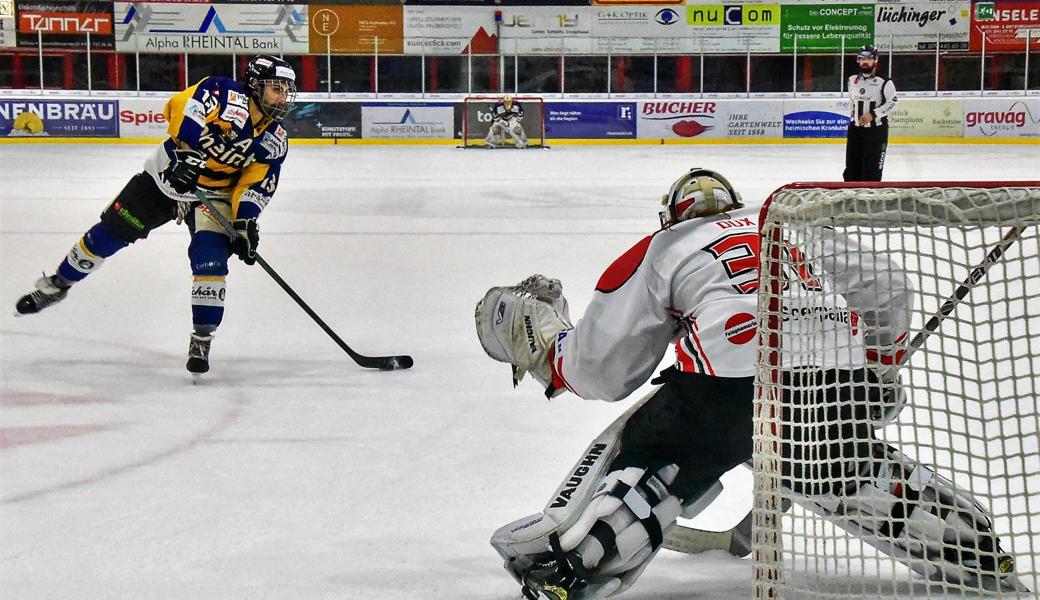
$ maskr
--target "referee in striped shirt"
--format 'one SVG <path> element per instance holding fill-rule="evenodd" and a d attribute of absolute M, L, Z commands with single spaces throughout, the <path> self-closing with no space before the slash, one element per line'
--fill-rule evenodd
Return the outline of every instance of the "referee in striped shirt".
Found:
<path fill-rule="evenodd" d="M 878 51 L 874 45 L 862 46 L 857 56 L 859 72 L 849 78 L 850 113 L 851 121 L 849 125 L 846 152 L 846 165 L 843 176 L 845 181 L 881 181 L 888 142 L 888 114 L 894 110 L 897 103 L 896 90 L 893 81 L 878 74 Z"/>

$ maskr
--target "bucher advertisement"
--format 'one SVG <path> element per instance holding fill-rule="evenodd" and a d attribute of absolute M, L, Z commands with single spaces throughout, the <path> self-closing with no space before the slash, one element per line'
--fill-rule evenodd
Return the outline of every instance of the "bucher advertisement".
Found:
<path fill-rule="evenodd" d="M 119 130 L 119 138 L 163 138 L 167 136 L 169 123 L 165 117 L 163 110 L 167 100 L 163 98 L 130 98 L 119 100 L 118 112 Z"/>
<path fill-rule="evenodd" d="M 454 106 L 450 104 L 408 103 L 364 103 L 361 108 L 362 138 L 402 139 L 450 139 L 454 138 Z"/>
<path fill-rule="evenodd" d="M 498 51 L 498 46 L 493 11 L 468 7 L 443 7 L 405 6 L 403 28 L 405 40 L 404 53 L 409 54 L 448 54 L 455 55 L 471 52 L 475 54 L 490 54 Z"/>
<path fill-rule="evenodd" d="M 639 138 L 691 139 L 696 138 L 725 138 L 728 124 L 726 113 L 720 109 L 720 100 L 656 100 L 637 102 L 638 115 L 637 130 Z"/>
<path fill-rule="evenodd" d="M 96 0 L 27 0 L 16 3 L 17 29 L 17 45 L 23 47 L 35 47 L 42 41 L 44 47 L 56 48 L 85 47 L 89 36 L 91 48 L 113 48 L 113 15 L 111 2 Z"/>
<path fill-rule="evenodd" d="M 356 6 L 313 4 L 308 8 L 312 26 L 310 41 L 310 52 L 315 53 L 325 53 L 327 48 L 332 52 L 345 53 L 372 54 L 376 53 L 401 54 L 404 49 L 403 7 L 399 5 L 371 6 Z"/>
<path fill-rule="evenodd" d="M 849 113 L 849 100 L 834 100 L 817 101 L 784 101 L 783 106 L 783 138 L 843 138 L 847 136 L 847 131 L 850 120 Z"/>
<path fill-rule="evenodd" d="M 964 109 L 962 99 L 922 99 L 904 98 L 899 100 L 896 109 L 888 115 L 890 137 L 925 138 L 961 138 L 964 133 Z"/>
<path fill-rule="evenodd" d="M 21 99 L 0 99 L 0 137 L 118 137 L 117 101 L 100 101 Z"/>
<path fill-rule="evenodd" d="M 300 54 L 308 52 L 308 15 L 306 7 L 283 4 L 246 5 L 226 4 L 116 2 L 114 6 L 116 50 L 122 52 L 228 54 L 270 53 L 275 54 Z"/>
<path fill-rule="evenodd" d="M 344 102 L 297 102 L 293 112 L 282 122 L 289 133 L 290 139 L 356 139 L 361 137 L 362 120 L 361 115 L 361 104 Z"/>
<path fill-rule="evenodd" d="M 726 101 L 726 138 L 735 139 L 782 138 L 784 129 L 783 106 L 782 102 L 773 101 L 751 100 L 741 101 Z"/>
<path fill-rule="evenodd" d="M 970 138 L 1040 138 L 1040 98 L 964 98 L 964 136 Z"/>
<path fill-rule="evenodd" d="M 877 4 L 875 8 L 875 34 L 877 43 L 886 49 L 890 48 L 894 51 L 934 51 L 938 42 L 940 50 L 967 50 L 971 17 L 969 0 L 954 1 L 886 0 Z"/>
<path fill-rule="evenodd" d="M 638 138 L 689 139 L 701 138 L 718 139 L 748 139 L 779 138 L 783 136 L 784 128 L 783 106 L 781 101 L 724 99 L 726 100 L 699 100 L 695 101 L 679 100 L 647 101 L 638 103 Z"/>
<path fill-rule="evenodd" d="M 970 51 L 975 52 L 982 51 L 984 35 L 987 52 L 1008 51 L 1024 52 L 1027 37 L 1026 30 L 1030 30 L 1031 47 L 1034 51 L 1040 48 L 1040 8 L 1040 0 L 1004 0 L 995 2 L 977 1 L 972 5 L 970 43 Z"/>
<path fill-rule="evenodd" d="M 636 115 L 636 102 L 602 102 L 590 103 L 568 102 L 551 102 L 546 104 L 546 136 L 551 139 L 630 139 L 636 137 L 637 120 Z"/>
<path fill-rule="evenodd" d="M 841 51 L 843 35 L 845 51 L 874 43 L 875 4 L 785 4 L 781 6 L 780 51 L 786 53 L 794 53 L 796 46 L 798 53 L 826 51 Z"/>

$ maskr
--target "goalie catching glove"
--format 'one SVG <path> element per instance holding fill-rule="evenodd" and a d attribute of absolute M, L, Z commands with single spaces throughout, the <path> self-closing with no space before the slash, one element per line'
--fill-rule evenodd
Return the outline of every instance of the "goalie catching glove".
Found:
<path fill-rule="evenodd" d="M 562 294 L 562 286 L 558 280 L 539 275 L 534 275 L 514 286 L 491 288 L 476 306 L 475 315 L 477 335 L 486 353 L 493 359 L 513 365 L 514 386 L 529 372 L 545 387 L 548 398 L 563 390 L 553 386 L 549 363 L 549 353 L 559 333 L 572 328 L 569 317 L 567 301 Z"/>

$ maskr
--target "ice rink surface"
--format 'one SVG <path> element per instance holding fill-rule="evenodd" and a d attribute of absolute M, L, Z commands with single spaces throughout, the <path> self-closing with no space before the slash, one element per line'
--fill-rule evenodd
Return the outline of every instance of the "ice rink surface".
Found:
<path fill-rule="evenodd" d="M 404 372 L 365 371 L 356 366 L 263 272 L 232 259 L 225 319 L 212 345 L 212 371 L 195 387 L 184 369 L 190 324 L 187 232 L 171 223 L 107 261 L 101 270 L 73 289 L 66 301 L 36 316 L 14 319 L 13 305 L 43 271 L 50 272 L 141 164 L 151 145 L 0 145 L 0 548 L 0 599 L 79 600 L 435 599 L 514 599 L 520 594 L 487 541 L 497 526 L 540 510 L 589 441 L 632 401 L 610 404 L 562 396 L 548 403 L 532 381 L 512 390 L 508 367 L 486 358 L 473 332 L 473 307 L 488 287 L 515 283 L 535 271 L 562 279 L 575 319 L 588 301 L 600 273 L 614 258 L 658 226 L 659 199 L 674 179 L 691 166 L 710 167 L 728 176 L 750 204 L 760 204 L 773 188 L 792 181 L 841 180 L 843 145 L 557 147 L 546 151 L 469 151 L 446 147 L 293 146 L 276 197 L 261 220 L 261 254 L 350 345 L 366 354 L 411 353 L 416 367 Z M 991 180 L 1036 178 L 1040 165 L 1037 146 L 897 145 L 890 147 L 885 180 Z M 751 598 L 750 562 L 715 553 L 693 557 L 663 551 L 625 598 L 639 600 Z M 704 528 L 725 530 L 750 508 L 750 475 L 738 471 L 727 478 L 727 495 L 695 523 Z"/>

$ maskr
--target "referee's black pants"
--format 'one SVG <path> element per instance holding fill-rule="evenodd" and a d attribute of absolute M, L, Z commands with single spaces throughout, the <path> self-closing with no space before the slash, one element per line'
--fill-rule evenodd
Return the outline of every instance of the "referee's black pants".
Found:
<path fill-rule="evenodd" d="M 881 181 L 888 141 L 888 124 L 867 127 L 863 127 L 850 123 L 848 130 L 846 153 L 846 164 L 843 176 L 845 182 L 858 182 Z"/>

